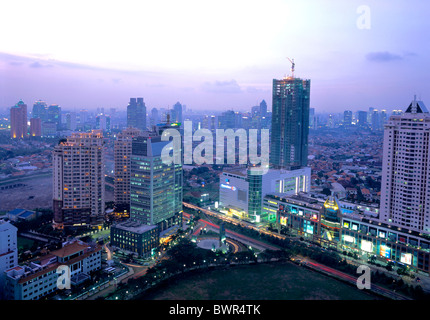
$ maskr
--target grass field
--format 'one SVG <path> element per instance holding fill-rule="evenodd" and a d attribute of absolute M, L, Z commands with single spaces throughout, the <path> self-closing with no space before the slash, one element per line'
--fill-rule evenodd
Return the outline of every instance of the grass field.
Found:
<path fill-rule="evenodd" d="M 277 264 L 261 264 L 232 267 L 228 270 L 214 270 L 204 274 L 190 275 L 183 279 L 174 281 L 153 293 L 138 298 L 138 299 L 161 300 L 374 300 L 378 298 L 346 284 L 320 274 L 289 263 L 281 263 Z"/>

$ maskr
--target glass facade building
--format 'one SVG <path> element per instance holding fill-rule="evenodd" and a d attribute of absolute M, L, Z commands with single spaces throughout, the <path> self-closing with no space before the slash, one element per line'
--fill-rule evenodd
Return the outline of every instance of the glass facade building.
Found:
<path fill-rule="evenodd" d="M 308 147 L 309 118 L 310 94 L 310 80 L 304 80 L 297 78 L 288 77 L 281 80 L 273 79 L 272 114 L 271 136 L 270 163 L 273 168 L 283 168 L 291 170 L 306 166 L 307 165 Z"/>

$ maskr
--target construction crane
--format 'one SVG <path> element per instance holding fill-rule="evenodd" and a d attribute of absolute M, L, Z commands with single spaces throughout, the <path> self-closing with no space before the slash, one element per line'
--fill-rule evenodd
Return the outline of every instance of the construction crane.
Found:
<path fill-rule="evenodd" d="M 295 66 L 294 59 L 290 59 L 288 56 L 287 58 L 291 63 L 292 64 L 291 69 L 292 76 L 294 79 L 294 70 Z"/>

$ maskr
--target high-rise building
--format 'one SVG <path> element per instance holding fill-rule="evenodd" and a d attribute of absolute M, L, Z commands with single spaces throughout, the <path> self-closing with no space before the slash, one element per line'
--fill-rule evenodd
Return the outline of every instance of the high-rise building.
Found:
<path fill-rule="evenodd" d="M 261 117 L 266 117 L 267 115 L 267 102 L 266 104 L 265 100 L 262 100 L 260 104 L 260 113 Z"/>
<path fill-rule="evenodd" d="M 315 118 L 315 108 L 310 108 L 309 111 L 309 128 L 312 129 L 316 129 Z"/>
<path fill-rule="evenodd" d="M 59 144 L 53 149 L 53 199 L 54 225 L 58 227 L 64 227 L 85 226 L 89 227 L 101 225 L 104 221 L 105 203 L 105 185 L 103 136 L 101 131 L 94 130 L 89 133 L 74 133 L 65 140 L 60 140 Z"/>
<path fill-rule="evenodd" d="M 26 138 L 27 136 L 27 106 L 21 99 L 15 106 L 11 107 L 10 112 L 11 134 L 11 138 Z"/>
<path fill-rule="evenodd" d="M 131 165 L 132 143 L 133 137 L 139 136 L 142 132 L 138 129 L 130 127 L 119 133 L 115 142 L 114 143 L 114 200 L 116 208 L 123 208 L 129 212 L 130 202 L 130 175 Z"/>
<path fill-rule="evenodd" d="M 345 110 L 344 112 L 343 125 L 346 126 L 350 126 L 352 123 L 352 111 L 348 110 Z"/>
<path fill-rule="evenodd" d="M 171 119 L 170 119 L 172 123 L 182 123 L 182 106 L 180 102 L 178 102 L 173 106 L 173 110 L 171 112 Z"/>
<path fill-rule="evenodd" d="M 111 130 L 111 120 L 109 115 L 106 115 L 102 113 L 96 116 L 96 129 L 99 129 L 105 132 L 110 132 Z"/>
<path fill-rule="evenodd" d="M 161 157 L 163 149 L 170 141 L 162 141 L 160 135 L 156 132 L 144 132 L 143 135 L 133 138 L 132 143 L 131 168 L 130 207 L 130 220 L 145 225 L 157 225 L 160 231 L 164 230 L 180 223 L 182 210 L 182 197 L 178 200 L 178 195 L 182 195 L 182 179 L 179 181 L 177 174 L 182 174 L 181 165 L 172 163 L 168 165 L 163 162 Z"/>
<path fill-rule="evenodd" d="M 160 121 L 158 109 L 156 108 L 152 108 L 151 111 L 150 123 L 151 127 L 157 125 L 159 122 Z"/>
<path fill-rule="evenodd" d="M 31 118 L 30 121 L 30 136 L 33 137 L 40 137 L 42 134 L 42 125 L 41 118 Z"/>
<path fill-rule="evenodd" d="M 133 127 L 138 129 L 142 131 L 146 131 L 146 107 L 143 98 L 130 98 L 130 101 L 127 107 L 127 127 Z"/>
<path fill-rule="evenodd" d="M 61 122 L 61 108 L 56 104 L 52 104 L 48 107 L 47 112 L 47 122 L 52 122 L 56 123 L 57 127 L 57 131 L 61 129 L 62 120 Z"/>
<path fill-rule="evenodd" d="M 46 102 L 45 102 L 41 100 L 37 100 L 33 105 L 32 114 L 32 118 L 40 118 L 42 122 L 45 121 L 47 121 L 47 110 L 48 106 L 47 106 Z"/>
<path fill-rule="evenodd" d="M 367 112 L 365 111 L 358 111 L 357 114 L 358 122 L 358 126 L 362 128 L 368 127 L 366 126 L 368 125 L 367 118 Z"/>
<path fill-rule="evenodd" d="M 75 112 L 71 112 L 66 114 L 66 126 L 68 130 L 72 130 L 72 131 L 76 130 L 77 124 L 76 118 L 77 118 L 76 114 Z"/>
<path fill-rule="evenodd" d="M 5 293 L 3 289 L 4 288 L 5 276 L 4 271 L 14 267 L 18 264 L 18 257 L 17 234 L 17 228 L 8 222 L 0 219 L 0 299 L 3 299 Z"/>
<path fill-rule="evenodd" d="M 430 113 L 422 101 L 417 101 L 415 97 L 403 114 L 391 116 L 385 127 L 384 133 L 382 177 L 380 207 L 380 219 L 398 226 L 430 234 L 430 193 L 429 189 L 430 173 L 430 160 L 429 156 L 430 144 Z"/>
<path fill-rule="evenodd" d="M 270 162 L 272 167 L 276 168 L 293 169 L 303 167 L 307 165 L 308 149 L 309 116 L 310 96 L 310 80 L 304 80 L 299 78 L 287 77 L 280 80 L 273 79 L 271 141 Z"/>

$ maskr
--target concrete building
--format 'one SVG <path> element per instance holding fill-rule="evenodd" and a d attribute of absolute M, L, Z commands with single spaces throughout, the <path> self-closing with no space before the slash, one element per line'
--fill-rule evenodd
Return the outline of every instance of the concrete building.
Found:
<path fill-rule="evenodd" d="M 281 80 L 273 79 L 271 140 L 270 153 L 270 163 L 272 168 L 293 170 L 298 168 L 307 166 L 308 148 L 309 119 L 310 99 L 310 81 L 292 77 L 287 77 Z"/>
<path fill-rule="evenodd" d="M 403 114 L 391 116 L 384 131 L 382 178 L 380 204 L 382 221 L 423 233 L 430 234 L 430 193 L 428 184 L 430 180 L 430 160 L 429 156 L 430 144 L 430 113 L 422 101 L 417 101 L 415 97 Z"/>
<path fill-rule="evenodd" d="M 77 285 L 90 278 L 91 273 L 101 269 L 101 255 L 102 247 L 97 245 L 91 245 L 78 241 L 64 243 L 62 248 L 30 261 L 26 265 L 16 266 L 5 271 L 5 291 L 6 299 L 11 300 L 37 300 L 47 295 L 55 292 L 59 290 L 57 280 L 61 273 L 57 273 L 57 269 L 61 266 L 67 266 L 70 271 L 70 286 Z"/>
<path fill-rule="evenodd" d="M 239 169 L 225 170 L 220 177 L 219 205 L 221 212 L 243 219 L 247 219 L 258 222 L 267 220 L 267 214 L 262 209 L 263 199 L 266 194 L 277 192 L 287 195 L 296 194 L 299 192 L 310 192 L 310 181 L 311 171 L 308 166 L 303 168 L 294 170 L 274 169 L 270 169 L 265 175 L 251 175 L 247 169 L 237 170 Z"/>
<path fill-rule="evenodd" d="M 62 140 L 53 150 L 53 199 L 54 223 L 56 227 L 76 227 L 80 226 L 89 227 L 101 226 L 104 221 L 105 205 L 105 189 L 103 136 L 101 132 L 95 130 L 90 133 L 73 133 L 66 141 Z"/>
<path fill-rule="evenodd" d="M 363 208 L 350 203 L 340 201 L 335 197 L 330 196 L 325 199 L 312 198 L 308 193 L 289 196 L 270 194 L 264 198 L 264 208 L 270 216 L 270 220 L 282 228 L 288 228 L 290 232 L 313 242 L 317 243 L 326 248 L 332 248 L 342 251 L 352 252 L 364 257 L 376 256 L 376 259 L 384 262 L 391 261 L 398 266 L 404 266 L 415 272 L 421 272 L 430 275 L 430 238 L 419 232 L 397 226 L 391 223 L 381 221 L 376 210 L 365 210 L 371 208 Z"/>
<path fill-rule="evenodd" d="M 10 112 L 11 139 L 12 138 L 26 138 L 27 136 L 27 106 L 21 99 L 15 106 L 11 107 Z"/>
<path fill-rule="evenodd" d="M 127 207 L 129 212 L 130 200 L 130 175 L 131 165 L 132 143 L 132 139 L 142 134 L 141 130 L 131 127 L 126 129 L 117 135 L 117 138 L 114 143 L 114 202 L 117 207 Z"/>
<path fill-rule="evenodd" d="M 17 234 L 17 228 L 8 222 L 0 219 L 0 299 L 4 299 L 4 292 L 5 276 L 4 271 L 17 266 L 18 262 L 18 257 Z"/>
<path fill-rule="evenodd" d="M 146 121 L 146 107 L 143 98 L 130 98 L 130 101 L 127 107 L 127 127 L 133 127 L 138 129 L 142 131 L 145 131 L 147 126 Z"/>
<path fill-rule="evenodd" d="M 33 137 L 41 137 L 42 135 L 42 123 L 40 118 L 31 118 L 30 121 L 30 136 Z"/>

